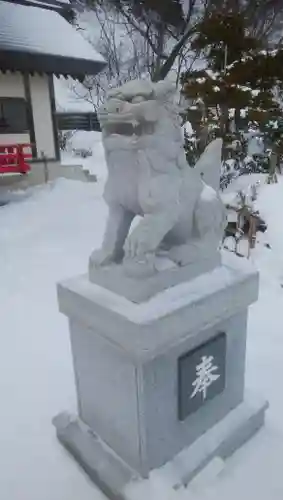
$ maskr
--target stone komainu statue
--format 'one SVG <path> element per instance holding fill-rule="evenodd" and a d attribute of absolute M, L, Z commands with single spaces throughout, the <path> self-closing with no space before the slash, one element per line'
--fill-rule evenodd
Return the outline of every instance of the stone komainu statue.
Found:
<path fill-rule="evenodd" d="M 90 258 L 90 270 L 113 263 L 123 263 L 126 273 L 146 275 L 156 272 L 155 262 L 159 255 L 165 256 L 179 266 L 186 266 L 216 253 L 226 224 L 226 215 L 224 207 L 215 190 L 203 182 L 198 167 L 192 169 L 187 163 L 183 146 L 183 137 L 179 119 L 178 108 L 175 103 L 175 86 L 165 81 L 154 83 L 144 80 L 136 80 L 125 84 L 119 88 L 109 91 L 105 105 L 100 107 L 98 114 L 100 121 L 108 171 L 108 176 L 104 196 L 109 208 L 107 225 L 101 249 L 94 251 Z M 131 224 L 136 216 L 142 217 L 130 232 Z M 221 141 L 217 140 L 216 148 L 221 149 Z"/>

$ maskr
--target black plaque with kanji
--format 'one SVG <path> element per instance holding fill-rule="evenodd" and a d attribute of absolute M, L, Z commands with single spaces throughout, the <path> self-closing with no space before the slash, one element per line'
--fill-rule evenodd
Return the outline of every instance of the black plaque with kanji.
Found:
<path fill-rule="evenodd" d="M 179 420 L 183 421 L 191 414 L 195 412 L 209 401 L 222 392 L 225 387 L 226 343 L 226 337 L 225 333 L 221 333 L 193 350 L 181 356 L 178 361 L 178 387 L 179 397 L 178 406 Z"/>

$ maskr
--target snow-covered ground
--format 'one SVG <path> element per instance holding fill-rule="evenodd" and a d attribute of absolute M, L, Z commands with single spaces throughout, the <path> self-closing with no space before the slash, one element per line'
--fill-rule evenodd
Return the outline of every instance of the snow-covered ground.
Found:
<path fill-rule="evenodd" d="M 61 151 L 61 163 L 64 165 L 81 165 L 83 169 L 88 170 L 91 174 L 95 174 L 100 182 L 106 175 L 106 167 L 103 148 L 101 138 L 101 133 L 92 131 L 91 132 L 81 131 L 77 131 L 71 138 L 66 151 Z M 83 149 L 92 151 L 92 155 L 84 159 L 73 154 L 72 153 L 72 149 Z"/>
<path fill-rule="evenodd" d="M 92 249 L 100 244 L 106 215 L 106 208 L 101 198 L 106 166 L 101 158 L 102 169 L 98 171 L 99 182 L 90 184 L 64 180 L 23 193 L 14 194 L 10 204 L 0 207 L 0 302 L 1 306 L 0 392 L 1 396 L 0 431 L 0 498 L 4 500 L 100 500 L 104 498 L 57 442 L 51 420 L 54 415 L 65 408 L 75 412 L 75 390 L 67 322 L 66 318 L 59 314 L 56 299 L 56 282 L 86 271 L 88 257 Z M 162 472 L 153 475 L 150 483 L 135 491 L 135 500 L 191 500 L 232 500 L 256 498 L 263 500 L 283 500 L 282 458 L 283 454 L 283 420 L 282 375 L 283 343 L 281 309 L 283 305 L 283 235 L 282 231 L 283 195 L 283 179 L 279 184 L 261 187 L 258 205 L 269 225 L 267 234 L 262 235 L 252 258 L 261 271 L 261 287 L 260 300 L 250 309 L 247 362 L 247 385 L 270 400 L 270 407 L 265 428 L 250 442 L 230 459 L 221 473 L 206 487 L 167 494 L 166 481 L 170 481 Z M 270 242 L 271 250 L 264 246 L 264 242 Z M 95 166 L 98 159 L 94 157 Z"/>

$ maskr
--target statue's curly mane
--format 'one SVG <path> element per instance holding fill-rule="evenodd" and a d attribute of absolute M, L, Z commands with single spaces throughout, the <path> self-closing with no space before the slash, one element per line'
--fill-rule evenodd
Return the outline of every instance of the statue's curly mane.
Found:
<path fill-rule="evenodd" d="M 183 148 L 183 139 L 180 124 L 179 108 L 174 100 L 175 88 L 172 84 L 163 82 L 155 83 L 145 81 L 139 83 L 139 87 L 132 87 L 132 82 L 126 84 L 116 91 L 111 91 L 105 103 L 99 110 L 99 116 L 101 124 L 104 144 L 109 171 L 114 163 L 122 169 L 125 162 L 125 154 L 131 163 L 146 164 L 146 167 L 156 172 L 167 172 L 176 170 L 176 167 L 181 169 L 188 167 Z M 119 151 L 124 151 L 123 158 L 119 156 Z"/>

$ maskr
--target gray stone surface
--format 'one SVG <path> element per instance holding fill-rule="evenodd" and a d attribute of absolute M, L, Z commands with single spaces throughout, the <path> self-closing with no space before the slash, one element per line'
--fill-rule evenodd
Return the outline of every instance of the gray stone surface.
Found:
<path fill-rule="evenodd" d="M 255 399 L 249 395 L 247 399 L 233 410 L 219 422 L 206 432 L 189 447 L 185 449 L 173 459 L 171 463 L 167 464 L 167 468 L 173 467 L 176 477 L 176 471 L 180 470 L 177 482 L 172 486 L 175 490 L 183 485 L 187 485 L 215 456 L 225 460 L 257 432 L 264 423 L 265 412 L 268 406 L 264 401 Z M 74 457 L 90 477 L 111 500 L 129 500 L 133 483 L 143 478 L 121 461 L 97 435 L 77 417 L 67 414 L 61 414 L 52 421 L 56 428 L 58 438 L 61 442 Z M 179 463 L 184 464 L 181 468 Z"/>
<path fill-rule="evenodd" d="M 188 448 L 184 450 L 179 454 L 168 464 L 168 468 L 171 466 L 178 469 L 178 462 L 185 458 L 186 470 L 181 471 L 179 484 L 187 485 L 214 457 L 218 457 L 224 460 L 228 458 L 240 447 L 244 444 L 261 428 L 264 423 L 265 413 L 268 408 L 268 403 L 264 400 L 257 397 L 250 393 L 246 393 L 244 401 L 233 410 L 229 412 L 226 416 L 215 425 L 207 431 Z"/>
<path fill-rule="evenodd" d="M 141 278 L 156 274 L 155 257 L 160 251 L 165 252 L 168 259 L 180 266 L 195 265 L 199 267 L 215 253 L 222 238 L 226 223 L 226 214 L 224 206 L 216 191 L 201 180 L 202 167 L 191 169 L 186 160 L 180 123 L 179 109 L 175 102 L 176 86 L 168 81 L 152 82 L 144 80 L 134 80 L 126 83 L 119 88 L 110 90 L 105 103 L 98 110 L 108 171 L 108 178 L 105 188 L 105 199 L 109 207 L 109 213 L 102 247 L 91 254 L 89 264 L 90 281 L 97 283 L 95 269 L 123 261 L 124 274 Z M 211 166 L 211 162 L 216 162 L 219 171 L 220 165 L 221 140 L 217 140 L 212 147 L 215 158 L 210 154 L 211 148 L 206 151 L 202 160 L 202 166 Z M 131 224 L 136 216 L 142 217 L 131 231 Z M 214 164 L 209 172 L 215 171 Z"/>
<path fill-rule="evenodd" d="M 189 445 L 207 429 L 222 418 L 233 408 L 243 400 L 244 383 L 246 314 L 242 314 L 175 343 L 163 353 L 156 356 L 150 361 L 133 362 L 117 345 L 111 344 L 97 333 L 72 320 L 70 324 L 71 338 L 78 392 L 80 418 L 96 432 L 122 459 L 142 475 L 147 476 L 151 469 L 159 467 L 169 460 L 185 446 Z M 182 423 L 178 418 L 178 357 L 215 335 L 220 331 L 225 331 L 227 335 L 226 389 L 218 396 L 204 405 L 195 413 L 191 415 Z"/>
<path fill-rule="evenodd" d="M 219 191 L 220 185 L 221 167 L 222 161 L 221 157 L 222 151 L 222 139 L 218 138 L 207 145 L 205 152 L 200 158 L 195 167 L 202 177 L 203 181 L 208 185 L 212 187 L 215 191 Z"/>
<path fill-rule="evenodd" d="M 126 274 L 123 266 L 119 265 L 96 267 L 91 267 L 89 273 L 90 281 L 119 295 L 123 296 L 129 300 L 138 303 L 146 301 L 158 293 L 181 283 L 187 282 L 202 274 L 211 271 L 221 264 L 220 252 L 215 252 L 210 257 L 183 267 L 177 265 L 173 263 L 169 264 L 168 259 L 156 259 L 156 266 L 159 263 L 161 269 L 151 275 L 140 278 Z"/>
<path fill-rule="evenodd" d="M 161 352 L 165 351 L 171 345 L 223 321 L 246 309 L 248 305 L 256 301 L 258 297 L 258 273 L 251 268 L 250 264 L 226 252 L 222 258 L 223 264 L 212 272 L 203 275 L 187 283 L 183 283 L 169 289 L 157 295 L 148 301 L 138 304 L 89 282 L 87 274 L 63 282 L 58 285 L 59 308 L 61 312 L 78 323 L 91 328 L 101 336 L 116 345 L 130 357 L 137 361 L 151 359 Z"/>
<path fill-rule="evenodd" d="M 58 285 L 59 309 L 69 317 L 71 339 L 77 388 L 79 417 L 130 469 L 134 470 L 143 477 L 147 477 L 150 471 L 163 465 L 174 458 L 183 448 L 191 445 L 209 429 L 217 424 L 243 402 L 244 388 L 247 307 L 258 298 L 258 274 L 250 266 L 229 255 L 218 268 L 191 281 L 171 288 L 140 304 L 136 304 L 122 297 L 89 282 L 85 276 Z M 178 366 L 183 355 L 190 355 L 195 350 L 206 346 L 221 333 L 225 333 L 225 351 L 221 354 L 225 367 L 225 383 L 221 389 L 203 400 L 196 411 L 191 413 L 181 422 L 179 412 L 180 398 Z M 207 358 L 212 354 L 207 347 Z"/>
<path fill-rule="evenodd" d="M 62 413 L 53 419 L 53 423 L 56 428 L 58 438 L 61 442 L 79 463 L 90 477 L 107 496 L 116 500 L 122 500 L 125 486 L 135 480 L 141 477 L 128 466 L 86 425 L 78 418 L 67 413 Z"/>

